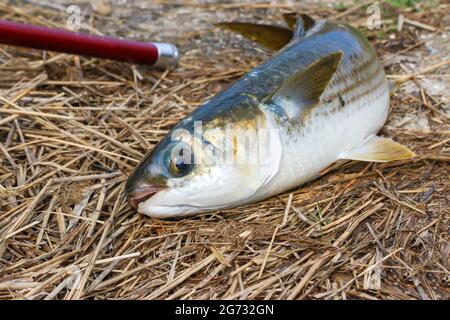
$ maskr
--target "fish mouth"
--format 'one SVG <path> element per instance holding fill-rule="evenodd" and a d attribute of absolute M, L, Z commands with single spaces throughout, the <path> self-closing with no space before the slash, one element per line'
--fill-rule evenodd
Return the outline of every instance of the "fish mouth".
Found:
<path fill-rule="evenodd" d="M 129 205 L 134 208 L 137 209 L 139 204 L 140 203 L 145 201 L 151 197 L 158 192 L 164 189 L 164 188 L 153 186 L 146 186 L 144 187 L 138 188 L 130 192 L 127 196 Z"/>

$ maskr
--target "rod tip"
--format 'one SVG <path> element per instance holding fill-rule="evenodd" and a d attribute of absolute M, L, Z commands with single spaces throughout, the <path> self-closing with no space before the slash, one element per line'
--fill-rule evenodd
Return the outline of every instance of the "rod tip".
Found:
<path fill-rule="evenodd" d="M 155 68 L 165 69 L 170 68 L 172 68 L 176 66 L 178 62 L 179 56 L 178 48 L 172 44 L 166 43 L 155 43 L 156 46 L 158 50 L 158 58 L 155 64 L 154 65 Z"/>

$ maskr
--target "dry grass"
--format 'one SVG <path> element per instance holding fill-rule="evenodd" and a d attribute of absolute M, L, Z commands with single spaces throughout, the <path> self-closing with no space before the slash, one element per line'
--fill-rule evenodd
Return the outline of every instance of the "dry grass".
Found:
<path fill-rule="evenodd" d="M 407 72 L 399 56 L 421 48 L 419 34 L 443 32 L 440 17 L 445 5 L 419 13 L 405 10 L 404 15 L 413 23 L 405 26 L 394 41 L 384 37 L 371 38 L 384 62 L 389 61 L 389 74 L 410 74 L 408 83 L 416 86 L 417 92 L 398 91 L 392 100 L 391 119 L 381 133 L 407 145 L 418 154 L 416 159 L 385 164 L 349 162 L 325 171 L 321 179 L 288 193 L 251 206 L 174 221 L 161 221 L 137 215 L 125 202 L 123 196 L 124 180 L 139 160 L 171 127 L 203 101 L 219 91 L 263 59 L 265 55 L 226 47 L 210 54 L 194 49 L 185 49 L 179 66 L 175 71 L 157 72 L 113 62 L 1 46 L 0 55 L 0 299 L 17 299 L 263 299 L 449 299 L 449 293 L 449 126 L 447 106 L 425 90 L 414 71 Z M 64 24 L 57 9 L 1 4 L 1 18 L 60 27 Z M 274 14 L 287 11 L 290 7 L 247 3 L 228 7 L 205 8 L 201 10 L 241 10 L 250 14 L 268 9 Z M 404 127 L 412 117 L 426 117 L 431 129 Z M 341 17 L 361 21 L 361 10 L 350 7 Z M 178 43 L 185 43 L 198 36 L 184 30 Z M 436 74 L 448 69 L 436 67 L 426 71 Z M 425 29 L 413 21 L 435 27 L 434 31 Z M 333 9 L 321 10 L 322 15 L 333 15 Z M 315 15 L 317 9 L 309 6 L 306 11 Z M 208 37 L 229 36 L 218 32 Z"/>

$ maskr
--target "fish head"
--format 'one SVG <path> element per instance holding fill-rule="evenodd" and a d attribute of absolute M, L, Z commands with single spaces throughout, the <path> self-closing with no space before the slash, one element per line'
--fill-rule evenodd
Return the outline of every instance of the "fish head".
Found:
<path fill-rule="evenodd" d="M 236 162 L 237 150 L 245 150 L 245 142 L 241 142 L 239 131 L 234 130 L 226 131 L 223 124 L 228 122 L 215 119 L 200 129 L 190 127 L 189 129 L 180 125 L 175 128 L 145 157 L 130 176 L 126 184 L 126 191 L 130 205 L 137 209 L 138 213 L 157 218 L 166 218 L 187 216 L 239 205 L 253 195 L 261 186 L 270 174 L 267 170 L 267 165 L 263 166 L 256 162 L 249 163 L 245 161 Z M 258 119 L 240 121 L 237 127 L 254 128 L 258 127 Z M 256 150 L 255 144 L 246 142 L 247 152 L 249 147 L 253 147 L 252 152 Z"/>

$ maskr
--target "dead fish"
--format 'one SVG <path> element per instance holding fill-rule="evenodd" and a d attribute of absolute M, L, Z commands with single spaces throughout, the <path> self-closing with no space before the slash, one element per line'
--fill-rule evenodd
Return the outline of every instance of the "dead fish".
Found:
<path fill-rule="evenodd" d="M 176 125 L 139 164 L 126 182 L 126 192 L 129 202 L 138 212 L 152 217 L 163 218 L 184 216 L 253 203 L 297 187 L 316 178 L 323 169 L 341 159 L 381 162 L 411 158 L 415 156 L 408 148 L 390 139 L 375 135 L 386 121 L 389 105 L 389 90 L 384 71 L 372 46 L 358 30 L 348 25 L 326 20 L 315 21 L 307 15 L 298 15 L 295 19 L 287 14 L 284 19 L 291 28 L 234 22 L 218 24 L 223 28 L 237 32 L 271 50 L 280 51 L 233 83 L 230 87 L 203 104 Z"/>

